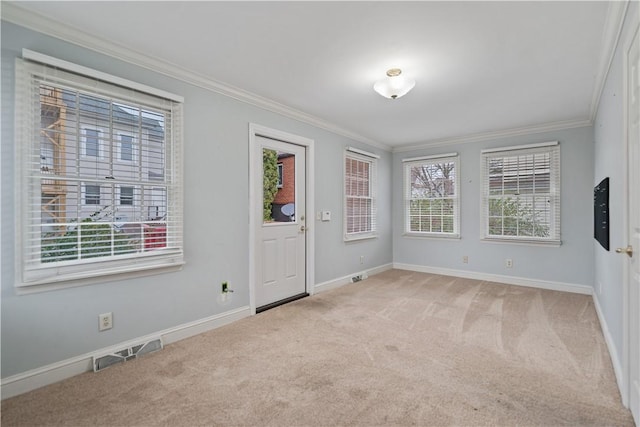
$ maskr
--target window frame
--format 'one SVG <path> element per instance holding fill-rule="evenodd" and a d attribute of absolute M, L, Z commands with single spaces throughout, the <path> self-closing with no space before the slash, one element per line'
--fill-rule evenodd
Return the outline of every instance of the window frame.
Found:
<path fill-rule="evenodd" d="M 279 189 L 284 187 L 284 166 L 283 162 L 278 162 L 277 165 L 278 178 L 277 187 Z"/>
<path fill-rule="evenodd" d="M 87 206 L 100 206 L 102 203 L 102 186 L 97 183 L 82 183 L 81 194 L 82 205 Z M 97 193 L 89 192 L 89 187 L 98 189 Z M 93 201 L 89 204 L 89 200 Z M 95 197 L 97 194 L 97 200 Z M 91 199 L 88 197 L 91 196 Z"/>
<path fill-rule="evenodd" d="M 19 295 L 124 279 L 180 270 L 184 264 L 183 229 L 183 171 L 182 160 L 183 134 L 182 115 L 184 99 L 177 95 L 61 60 L 24 49 L 22 57 L 15 60 L 15 115 L 20 118 L 15 132 L 16 180 L 16 270 L 14 287 Z M 77 207 L 83 206 L 86 195 L 84 182 L 110 186 L 110 203 L 116 202 L 112 189 L 118 185 L 112 176 L 90 177 L 79 169 L 74 172 L 64 171 L 57 177 L 48 173 L 45 179 L 39 163 L 32 160 L 40 157 L 41 144 L 40 139 L 41 87 L 50 87 L 78 94 L 95 95 L 151 111 L 164 121 L 163 147 L 164 153 L 162 186 L 167 195 L 167 216 L 159 221 L 165 229 L 167 243 L 158 250 L 121 252 L 117 248 L 106 256 L 94 257 L 75 257 L 70 260 L 61 259 L 50 262 L 43 260 L 41 246 L 45 243 L 39 238 L 29 240 L 29 235 L 45 224 L 39 207 L 44 193 L 40 186 L 57 179 L 70 185 L 77 181 Z M 108 162 L 106 146 L 114 147 L 106 139 L 105 128 L 89 126 L 79 121 L 71 118 L 77 142 L 67 142 L 73 150 L 67 153 L 77 166 L 86 156 L 86 140 L 83 128 L 100 130 L 99 151 L 103 162 Z M 158 186 L 158 181 L 148 182 L 139 176 L 128 185 Z M 113 128 L 111 140 L 115 141 L 118 130 Z M 114 226 L 117 221 L 111 220 L 100 223 Z M 78 211 L 78 218 L 71 217 L 67 222 L 78 221 L 81 217 Z M 113 164 L 114 154 L 108 154 Z"/>
<path fill-rule="evenodd" d="M 458 153 L 449 153 L 447 154 L 403 159 L 403 196 L 404 230 L 403 235 L 409 237 L 432 238 L 460 239 L 460 162 Z M 411 198 L 411 189 L 413 185 L 411 181 L 411 171 L 413 167 L 421 165 L 433 165 L 444 162 L 454 163 L 454 191 L 455 193 L 453 197 L 439 197 Z M 410 229 L 411 225 L 411 201 L 414 200 L 453 200 L 453 232 L 421 231 L 414 231 Z"/>
<path fill-rule="evenodd" d="M 513 243 L 549 246 L 558 246 L 562 245 L 561 236 L 561 149 L 558 141 L 547 142 L 500 148 L 482 150 L 481 155 L 481 240 L 487 242 Z M 499 159 L 512 158 L 537 154 L 549 154 L 549 193 L 535 193 L 535 165 L 531 170 L 534 191 L 528 197 L 533 199 L 537 198 L 547 197 L 549 222 L 549 236 L 544 237 L 521 235 L 503 235 L 490 234 L 490 199 L 498 197 L 490 195 L 490 169 L 489 164 L 492 159 Z M 520 170 L 518 167 L 517 180 L 519 186 Z M 521 196 L 517 191 L 513 196 Z M 510 216 L 507 218 L 522 218 Z"/>
<path fill-rule="evenodd" d="M 81 156 L 86 159 L 104 159 L 104 143 L 103 141 L 104 129 L 96 126 L 81 125 Z M 98 135 L 97 140 L 97 155 L 88 154 L 87 145 L 87 130 L 97 131 Z"/>
<path fill-rule="evenodd" d="M 137 136 L 130 132 L 126 132 L 118 130 L 115 133 L 117 136 L 115 147 L 116 145 L 116 153 L 115 160 L 120 163 L 129 164 L 134 164 L 138 161 L 137 154 Z M 131 137 L 131 160 L 126 159 L 122 159 L 122 152 L 123 154 L 122 145 L 123 145 L 122 136 Z"/>
<path fill-rule="evenodd" d="M 350 147 L 344 151 L 343 166 L 343 236 L 345 242 L 376 238 L 378 237 L 377 226 L 377 164 L 379 157 L 378 155 Z M 369 169 L 368 184 L 369 193 L 365 198 L 371 200 L 369 208 L 368 217 L 371 219 L 369 229 L 365 231 L 349 232 L 348 203 L 350 197 L 347 193 L 347 160 L 351 160 L 368 164 Z"/>
<path fill-rule="evenodd" d="M 118 185 L 117 190 L 117 196 L 118 204 L 119 206 L 134 207 L 135 193 L 135 191 L 136 187 L 132 185 Z M 131 203 L 123 203 L 123 189 L 129 189 L 131 190 L 131 194 L 130 199 L 127 195 L 125 199 Z"/>

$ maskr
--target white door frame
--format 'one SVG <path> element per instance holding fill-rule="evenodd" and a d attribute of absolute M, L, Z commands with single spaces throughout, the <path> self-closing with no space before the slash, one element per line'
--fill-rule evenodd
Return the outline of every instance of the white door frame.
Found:
<path fill-rule="evenodd" d="M 258 200 L 256 196 L 259 190 L 256 188 L 257 172 L 255 165 L 256 157 L 256 135 L 306 147 L 306 187 L 305 191 L 306 197 L 306 253 L 305 257 L 306 269 L 306 292 L 313 296 L 314 291 L 315 263 L 314 239 L 315 228 L 314 159 L 314 140 L 267 127 L 253 123 L 249 123 L 249 249 L 249 285 L 250 307 L 252 316 L 256 313 L 255 286 L 257 278 L 255 273 L 256 263 L 256 252 L 261 249 L 261 244 L 256 241 L 257 232 L 256 228 L 257 220 L 256 216 Z"/>
<path fill-rule="evenodd" d="M 630 37 L 624 47 L 623 54 L 624 58 L 623 63 L 623 149 L 624 156 L 623 169 L 623 240 L 621 244 L 624 248 L 629 244 L 628 240 L 630 233 L 630 224 L 629 211 L 631 204 L 628 197 L 631 191 L 629 156 L 630 141 L 629 132 L 629 77 L 628 73 L 629 61 L 629 52 L 636 35 L 640 30 L 640 23 L 636 21 L 632 24 L 636 27 L 630 32 Z M 639 309 L 633 306 L 635 302 L 631 300 L 630 295 L 631 278 L 629 277 L 630 259 L 624 254 L 623 269 L 623 305 L 622 309 L 623 325 L 622 376 L 621 395 L 623 406 L 630 408 L 631 388 L 631 363 L 638 363 L 638 361 L 632 361 L 630 356 L 631 350 L 631 336 L 632 332 L 630 311 Z M 640 248 L 634 248 L 634 253 L 638 253 Z"/>

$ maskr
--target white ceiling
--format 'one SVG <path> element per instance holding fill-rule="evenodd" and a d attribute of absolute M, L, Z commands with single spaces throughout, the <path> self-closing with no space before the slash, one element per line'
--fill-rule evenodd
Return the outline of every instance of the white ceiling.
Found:
<path fill-rule="evenodd" d="M 219 2 L 43 2 L 15 2 L 14 4 L 126 48 L 182 68 L 217 82 L 227 84 L 282 104 L 335 125 L 348 133 L 395 148 L 468 135 L 538 126 L 558 122 L 590 121 L 599 88 L 608 2 Z M 373 83 L 392 67 L 399 67 L 418 82 L 412 92 L 398 100 L 384 99 L 372 90 Z"/>

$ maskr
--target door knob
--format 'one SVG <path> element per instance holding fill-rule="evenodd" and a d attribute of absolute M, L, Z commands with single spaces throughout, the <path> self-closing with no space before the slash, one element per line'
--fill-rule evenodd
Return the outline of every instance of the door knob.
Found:
<path fill-rule="evenodd" d="M 305 227 L 303 224 L 300 228 L 300 232 L 304 232 L 308 230 L 308 227 Z"/>
<path fill-rule="evenodd" d="M 625 253 L 630 257 L 634 256 L 633 255 L 633 247 L 630 245 L 629 245 L 625 248 L 618 248 L 616 249 L 616 253 Z"/>

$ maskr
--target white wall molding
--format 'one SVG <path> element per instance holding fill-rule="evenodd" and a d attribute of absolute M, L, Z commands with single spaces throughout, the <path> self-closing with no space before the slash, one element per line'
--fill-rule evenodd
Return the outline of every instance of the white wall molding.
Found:
<path fill-rule="evenodd" d="M 177 65 L 143 53 L 134 51 L 129 48 L 79 30 L 75 28 L 19 7 L 13 2 L 2 2 L 1 19 L 44 34 L 146 69 L 161 74 L 177 79 L 209 91 L 215 92 L 246 103 L 328 131 L 390 152 L 392 147 L 348 130 L 322 119 L 253 93 L 210 78 Z"/>
<path fill-rule="evenodd" d="M 629 4 L 629 0 L 609 1 L 605 24 L 602 35 L 600 50 L 599 60 L 592 98 L 590 108 L 590 120 L 594 121 L 598 110 L 598 106 L 602 95 L 607 77 L 609 73 L 622 32 L 625 18 Z"/>
<path fill-rule="evenodd" d="M 625 407 L 629 406 L 628 397 L 628 393 L 623 391 L 627 389 L 625 379 L 620 361 L 620 357 L 614 342 L 600 304 L 597 294 L 594 291 L 593 296 L 594 305 L 600 324 L 601 328 L 613 367 L 614 372 L 617 384 L 619 389 L 622 402 Z"/>
<path fill-rule="evenodd" d="M 479 142 L 503 138 L 555 131 L 591 126 L 594 123 L 589 119 L 581 119 L 577 120 L 554 122 L 518 128 L 499 130 L 495 131 L 441 139 L 429 141 L 423 143 L 398 146 L 393 148 L 393 152 L 407 152 L 422 149 L 439 147 L 457 144 L 463 144 Z"/>
<path fill-rule="evenodd" d="M 393 269 L 399 269 L 420 272 L 464 278 L 487 281 L 505 284 L 530 287 L 551 290 L 590 295 L 594 292 L 591 286 L 526 278 L 470 271 L 418 265 L 399 263 L 393 262 Z"/>
<path fill-rule="evenodd" d="M 334 279 L 316 284 L 314 285 L 314 289 L 315 293 L 323 292 L 343 286 L 352 283 L 351 280 L 354 276 L 365 273 L 369 276 L 383 272 L 389 270 L 393 268 L 391 262 L 380 266 L 365 270 L 357 272 Z"/>
<path fill-rule="evenodd" d="M 136 343 L 145 342 L 148 338 L 161 336 L 165 345 L 173 343 L 192 336 L 212 330 L 249 316 L 250 308 L 246 306 L 167 329 L 141 337 L 51 364 L 2 379 L 0 396 L 4 399 L 19 395 L 44 386 L 93 370 L 92 359 L 93 355 L 101 355 L 130 346 Z"/>

